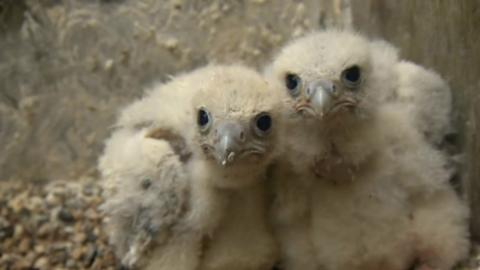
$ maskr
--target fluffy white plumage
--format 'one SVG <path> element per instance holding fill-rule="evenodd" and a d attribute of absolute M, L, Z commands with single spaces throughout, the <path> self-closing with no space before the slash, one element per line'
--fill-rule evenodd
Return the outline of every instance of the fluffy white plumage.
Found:
<path fill-rule="evenodd" d="M 278 132 L 276 126 L 278 118 L 270 90 L 259 74 L 242 66 L 210 66 L 177 77 L 167 84 L 155 87 L 147 95 L 124 110 L 99 162 L 107 193 L 106 203 L 103 207 L 109 217 L 110 237 L 122 261 L 126 266 L 144 269 L 269 269 L 276 258 L 276 247 L 264 214 L 265 208 L 263 182 L 267 165 L 271 159 Z M 265 115 L 270 125 L 258 127 L 258 122 Z M 255 236 L 255 242 L 250 240 L 250 236 Z"/>
<path fill-rule="evenodd" d="M 204 255 L 200 269 L 219 270 L 227 269 L 236 270 L 254 270 L 271 269 L 277 258 L 277 247 L 265 213 L 267 205 L 265 190 L 266 170 L 274 155 L 281 126 L 281 120 L 278 109 L 279 101 L 275 96 L 273 91 L 260 75 L 250 70 L 242 69 L 237 69 L 234 76 L 217 80 L 215 89 L 201 90 L 194 99 L 194 107 L 207 113 L 211 121 L 195 136 L 194 143 L 203 146 L 204 154 L 211 159 L 210 166 L 205 167 L 212 174 L 211 166 L 218 166 L 218 162 L 227 162 L 227 166 L 220 170 L 215 171 L 221 174 L 213 178 L 224 181 L 216 185 L 224 192 L 228 192 L 229 198 L 226 207 L 226 212 L 218 228 L 213 234 Z M 227 149 L 226 153 L 221 154 L 213 147 L 220 139 L 220 149 Z M 223 132 L 224 136 L 219 138 Z"/>
<path fill-rule="evenodd" d="M 405 270 L 418 261 L 418 266 L 433 269 L 449 269 L 468 252 L 467 209 L 449 185 L 445 155 L 433 148 L 433 143 L 442 136 L 449 124 L 449 93 L 442 80 L 417 66 L 399 61 L 395 48 L 384 42 L 371 42 L 361 36 L 347 32 L 331 30 L 312 34 L 294 41 L 285 47 L 267 70 L 266 76 L 284 98 L 284 106 L 287 117 L 288 136 L 284 137 L 284 158 L 278 162 L 292 165 L 292 171 L 285 172 L 286 165 L 281 165 L 273 180 L 275 201 L 272 214 L 282 248 L 282 258 L 286 269 L 314 269 L 319 266 L 328 269 L 380 269 Z M 415 68 L 426 72 L 407 73 Z M 314 256 L 317 265 L 307 264 Z M 427 115 L 437 112 L 435 116 Z"/>
<path fill-rule="evenodd" d="M 411 62 L 405 61 L 400 61 L 396 66 L 399 86 L 397 89 L 397 100 L 402 103 L 410 112 L 417 128 L 426 136 L 429 141 L 435 145 L 441 145 L 446 136 L 453 131 L 451 120 L 452 108 L 451 91 L 445 81 L 435 72 L 424 68 Z"/>
<path fill-rule="evenodd" d="M 188 199 L 190 187 L 190 176 L 186 165 L 182 163 L 167 140 L 163 141 L 147 137 L 146 130 L 139 131 L 126 129 L 122 129 L 115 132 L 109 140 L 107 146 L 106 151 L 100 163 L 105 173 L 106 201 L 103 207 L 110 219 L 108 223 L 110 240 L 116 249 L 117 255 L 125 266 L 132 267 L 142 267 L 147 265 L 147 258 L 150 254 L 150 248 L 154 246 L 163 246 L 167 242 L 171 242 L 171 228 L 185 226 L 185 209 L 188 205 Z M 178 264 L 195 264 L 193 255 L 176 258 Z M 169 243 L 164 253 L 170 250 L 176 246 Z M 200 237 L 200 233 L 196 234 L 191 233 L 189 238 Z M 192 246 L 184 251 L 198 252 Z M 190 239 L 191 245 L 195 246 L 196 241 Z M 169 256 L 164 256 L 167 261 Z M 175 237 L 174 241 L 178 241 Z"/>

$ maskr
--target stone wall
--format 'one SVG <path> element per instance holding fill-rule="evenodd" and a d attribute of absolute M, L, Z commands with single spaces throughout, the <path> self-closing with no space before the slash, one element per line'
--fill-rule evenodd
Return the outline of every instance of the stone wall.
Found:
<path fill-rule="evenodd" d="M 464 153 L 462 175 L 463 188 L 470 201 L 473 215 L 472 222 L 472 231 L 477 240 L 480 236 L 480 80 L 480 1 L 476 0 L 449 1 L 437 0 L 422 1 L 412 0 L 365 0 L 363 1 L 352 1 L 353 28 L 374 37 L 382 37 L 400 47 L 403 57 L 439 71 L 442 76 L 448 80 L 454 94 L 455 118 L 459 133 L 458 141 Z"/>
<path fill-rule="evenodd" d="M 96 160 L 118 109 L 142 94 L 143 88 L 155 81 L 166 81 L 170 75 L 212 62 L 242 62 L 254 66 L 260 66 L 289 38 L 320 27 L 347 23 L 341 15 L 346 9 L 343 0 L 276 1 L 272 0 L 122 0 L 2 0 L 0 4 L 0 160 L 0 180 L 11 179 L 41 180 L 58 179 L 74 179 L 81 175 L 94 173 Z"/>

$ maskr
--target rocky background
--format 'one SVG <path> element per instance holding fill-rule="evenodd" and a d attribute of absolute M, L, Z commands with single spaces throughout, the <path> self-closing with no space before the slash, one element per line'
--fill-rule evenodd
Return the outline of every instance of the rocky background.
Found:
<path fill-rule="evenodd" d="M 319 0 L 301 1 L 241 0 L 120 0 L 0 0 L 0 144 L 2 148 L 0 155 L 0 180 L 16 179 L 43 180 L 75 178 L 82 175 L 94 173 L 95 162 L 117 111 L 124 105 L 142 94 L 144 88 L 153 82 L 167 80 L 170 75 L 213 62 L 229 63 L 240 62 L 259 67 L 267 61 L 275 50 L 290 38 L 319 27 L 348 24 L 342 15 L 349 8 L 341 1 Z"/>
<path fill-rule="evenodd" d="M 164 81 L 177 72 L 187 71 L 210 62 L 231 63 L 240 62 L 260 68 L 287 40 L 311 30 L 333 26 L 356 29 L 373 37 L 384 38 L 400 47 L 403 57 L 437 70 L 450 82 L 455 98 L 455 117 L 459 134 L 452 138 L 464 154 L 460 186 L 473 208 L 472 231 L 475 237 L 480 237 L 480 165 L 479 161 L 480 95 L 480 33 L 480 2 L 476 0 L 451 1 L 435 0 L 426 1 L 404 0 L 306 0 L 302 1 L 252 0 L 0 0 L 0 169 L 0 269 L 115 269 L 116 264 L 102 229 L 102 218 L 96 207 L 102 202 L 102 192 L 95 180 L 95 163 L 118 109 L 142 94 L 144 88 L 155 81 Z M 462 268 L 479 269 L 478 249 L 474 248 L 471 259 Z"/>

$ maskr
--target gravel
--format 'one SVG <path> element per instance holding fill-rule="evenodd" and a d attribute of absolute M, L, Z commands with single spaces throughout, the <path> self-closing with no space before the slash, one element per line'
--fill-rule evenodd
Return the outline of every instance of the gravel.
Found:
<path fill-rule="evenodd" d="M 112 249 L 108 244 L 108 240 L 102 226 L 103 222 L 103 217 L 98 208 L 103 201 L 101 188 L 92 180 L 85 180 L 77 183 L 67 182 L 54 182 L 46 185 L 21 183 L 13 184 L 3 184 L 0 188 L 0 269 L 39 269 L 119 269 Z"/>
<path fill-rule="evenodd" d="M 46 184 L 6 183 L 0 183 L 0 269 L 4 270 L 25 269 L 33 270 L 90 269 L 115 270 L 122 269 L 116 260 L 112 249 L 108 244 L 108 239 L 102 225 L 104 218 L 98 208 L 103 201 L 102 190 L 94 179 L 85 179 L 78 182 L 67 182 L 57 181 Z M 474 245 L 470 259 L 460 265 L 456 270 L 480 270 L 480 245 Z"/>

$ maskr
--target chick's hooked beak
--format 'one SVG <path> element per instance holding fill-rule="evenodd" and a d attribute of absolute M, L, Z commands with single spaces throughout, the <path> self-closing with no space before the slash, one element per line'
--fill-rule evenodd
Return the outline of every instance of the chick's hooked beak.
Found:
<path fill-rule="evenodd" d="M 215 157 L 218 163 L 222 165 L 222 166 L 226 166 L 234 162 L 235 158 L 239 155 L 242 148 L 242 144 L 245 142 L 245 137 L 243 128 L 240 124 L 232 122 L 226 122 L 219 124 L 215 131 L 215 138 L 214 145 Z"/>
<path fill-rule="evenodd" d="M 328 80 L 318 80 L 308 83 L 305 88 L 303 93 L 304 99 L 297 103 L 295 107 L 296 111 L 304 115 L 312 117 L 322 117 L 330 111 L 335 104 L 335 100 L 338 95 L 334 83 Z"/>

